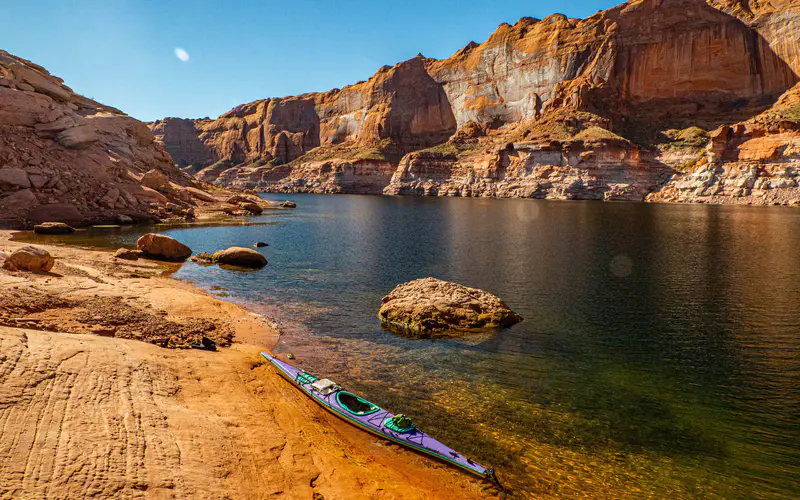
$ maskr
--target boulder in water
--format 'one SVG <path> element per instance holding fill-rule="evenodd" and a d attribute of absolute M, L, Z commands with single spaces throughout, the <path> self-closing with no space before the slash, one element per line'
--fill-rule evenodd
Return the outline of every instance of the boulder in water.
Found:
<path fill-rule="evenodd" d="M 384 327 L 397 333 L 415 337 L 449 336 L 460 333 L 487 330 L 511 326 L 521 321 L 522 317 L 510 309 L 501 299 L 486 291 L 432 278 L 424 278 L 397 286 L 389 295 L 383 297 L 379 315 Z"/>
<path fill-rule="evenodd" d="M 61 222 L 46 222 L 34 226 L 34 231 L 36 234 L 55 235 L 61 235 L 75 233 L 75 229 L 65 223 Z"/>
<path fill-rule="evenodd" d="M 191 261 L 202 265 L 213 265 L 213 260 L 212 255 L 206 252 L 202 252 L 195 255 L 190 258 Z"/>
<path fill-rule="evenodd" d="M 267 259 L 261 254 L 253 249 L 241 247 L 232 247 L 225 250 L 219 251 L 213 254 L 212 259 L 216 263 L 252 268 L 260 268 L 267 265 Z"/>

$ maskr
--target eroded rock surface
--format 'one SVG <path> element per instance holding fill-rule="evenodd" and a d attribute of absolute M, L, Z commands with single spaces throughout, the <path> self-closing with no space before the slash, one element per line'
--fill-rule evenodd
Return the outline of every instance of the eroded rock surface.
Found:
<path fill-rule="evenodd" d="M 473 331 L 487 330 L 511 326 L 522 321 L 522 317 L 515 313 L 499 298 L 482 290 L 432 278 L 424 278 L 397 286 L 389 295 L 383 297 L 379 315 L 384 327 L 401 334 L 418 337 L 446 336 Z"/>
<path fill-rule="evenodd" d="M 791 0 L 746 3 L 739 0 L 634 0 L 580 20 L 557 14 L 544 19 L 522 18 L 513 25 L 503 24 L 482 44 L 471 42 L 445 61 L 419 57 L 379 71 L 367 81 L 332 91 L 244 104 L 217 119 L 192 122 L 213 163 L 199 173 L 199 178 L 225 186 L 286 192 L 410 194 L 574 199 L 691 201 L 749 203 L 791 203 L 800 201 L 784 171 L 797 168 L 790 134 L 800 128 L 800 111 L 774 115 L 726 145 L 729 153 L 711 161 L 733 185 L 752 175 L 738 173 L 762 161 L 771 191 L 743 194 L 726 185 L 714 195 L 685 193 L 700 187 L 689 177 L 693 167 L 702 167 L 706 147 L 720 148 L 710 134 L 720 127 L 748 123 L 788 97 L 781 95 L 797 83 L 800 70 L 800 4 Z M 773 158 L 750 152 L 775 143 L 788 145 Z M 757 127 L 768 139 L 753 136 Z M 166 133 L 164 143 L 176 142 Z M 734 159 L 731 147 L 742 152 Z"/>
<path fill-rule="evenodd" d="M 187 207 L 195 204 L 183 189 L 196 183 L 187 175 L 180 171 L 146 125 L 113 108 L 78 95 L 40 66 L 0 50 L 0 224 L 29 228 L 33 223 L 57 220 L 74 224 L 84 221 L 115 221 L 121 215 L 132 216 L 139 221 L 158 216 L 159 208 L 169 202 Z M 142 176 L 147 172 L 155 172 L 163 181 L 151 189 L 142 184 Z M 70 221 L 57 216 L 68 206 Z"/>

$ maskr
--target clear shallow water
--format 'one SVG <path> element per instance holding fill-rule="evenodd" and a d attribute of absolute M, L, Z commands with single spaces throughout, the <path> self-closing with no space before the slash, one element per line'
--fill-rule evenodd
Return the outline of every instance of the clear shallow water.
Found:
<path fill-rule="evenodd" d="M 187 264 L 175 275 L 207 287 L 222 286 L 230 296 L 276 315 L 287 333 L 276 351 L 294 353 L 305 369 L 334 379 L 389 409 L 411 415 L 419 426 L 480 462 L 493 465 L 516 494 L 597 497 L 797 498 L 800 494 L 800 246 L 800 211 L 794 209 L 400 197 L 295 195 L 299 209 L 251 219 L 265 225 L 174 229 L 167 231 L 197 252 L 267 241 L 268 268 L 246 273 Z M 407 340 L 381 330 L 376 314 L 382 297 L 399 283 L 429 275 L 492 291 L 526 318 L 520 325 L 497 333 L 443 341 Z M 103 236 L 74 236 L 111 245 L 135 242 L 136 232 L 110 232 Z"/>

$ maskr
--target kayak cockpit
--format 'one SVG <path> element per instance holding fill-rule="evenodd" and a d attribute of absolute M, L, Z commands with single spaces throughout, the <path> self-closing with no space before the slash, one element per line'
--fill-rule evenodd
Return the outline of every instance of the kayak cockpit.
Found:
<path fill-rule="evenodd" d="M 374 413 L 380 410 L 380 408 L 372 403 L 350 393 L 345 391 L 339 391 L 336 395 L 336 399 L 341 407 L 353 415 L 362 416 Z"/>

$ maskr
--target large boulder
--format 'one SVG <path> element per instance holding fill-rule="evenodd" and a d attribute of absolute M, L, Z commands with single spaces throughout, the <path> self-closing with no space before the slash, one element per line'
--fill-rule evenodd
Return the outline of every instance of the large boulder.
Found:
<path fill-rule="evenodd" d="M 23 188 L 27 188 L 31 187 L 31 183 L 27 174 L 22 168 L 0 168 L 0 184 L 6 184 L 12 186 Z"/>
<path fill-rule="evenodd" d="M 169 181 L 169 179 L 167 175 L 159 171 L 153 169 L 144 174 L 140 182 L 142 185 L 155 190 L 158 190 L 164 187 Z"/>
<path fill-rule="evenodd" d="M 34 226 L 34 231 L 36 234 L 55 235 L 61 235 L 75 233 L 75 229 L 68 225 L 62 222 L 46 222 Z"/>
<path fill-rule="evenodd" d="M 510 326 L 522 321 L 522 317 L 513 311 L 498 297 L 482 290 L 432 278 L 426 278 L 399 285 L 388 295 L 383 298 L 379 316 L 385 328 L 403 334 L 418 337 L 444 336 L 466 332 L 487 330 Z"/>
<path fill-rule="evenodd" d="M 0 216 L 14 215 L 17 216 L 26 214 L 39 205 L 36 195 L 29 189 L 22 189 L 0 199 Z"/>
<path fill-rule="evenodd" d="M 268 262 L 266 258 L 259 252 L 249 248 L 239 247 L 232 247 L 225 250 L 219 251 L 212 255 L 212 261 L 217 263 L 252 268 L 260 268 L 266 266 Z"/>
<path fill-rule="evenodd" d="M 149 257 L 161 260 L 176 261 L 184 261 L 193 253 L 189 247 L 168 236 L 153 233 L 149 233 L 144 235 L 137 240 L 137 248 Z"/>
<path fill-rule="evenodd" d="M 53 267 L 55 262 L 50 253 L 43 249 L 31 246 L 27 246 L 14 251 L 11 255 L 6 258 L 2 268 L 10 270 L 25 270 L 33 272 L 49 272 Z"/>
<path fill-rule="evenodd" d="M 85 124 L 73 127 L 65 130 L 56 135 L 56 139 L 58 143 L 65 147 L 75 149 L 82 149 L 87 148 L 99 140 L 99 138 L 94 128 L 91 125 Z"/>
<path fill-rule="evenodd" d="M 202 190 L 192 187 L 187 187 L 183 189 L 193 197 L 205 202 L 209 202 L 211 203 L 218 202 L 216 198 L 210 194 Z"/>

